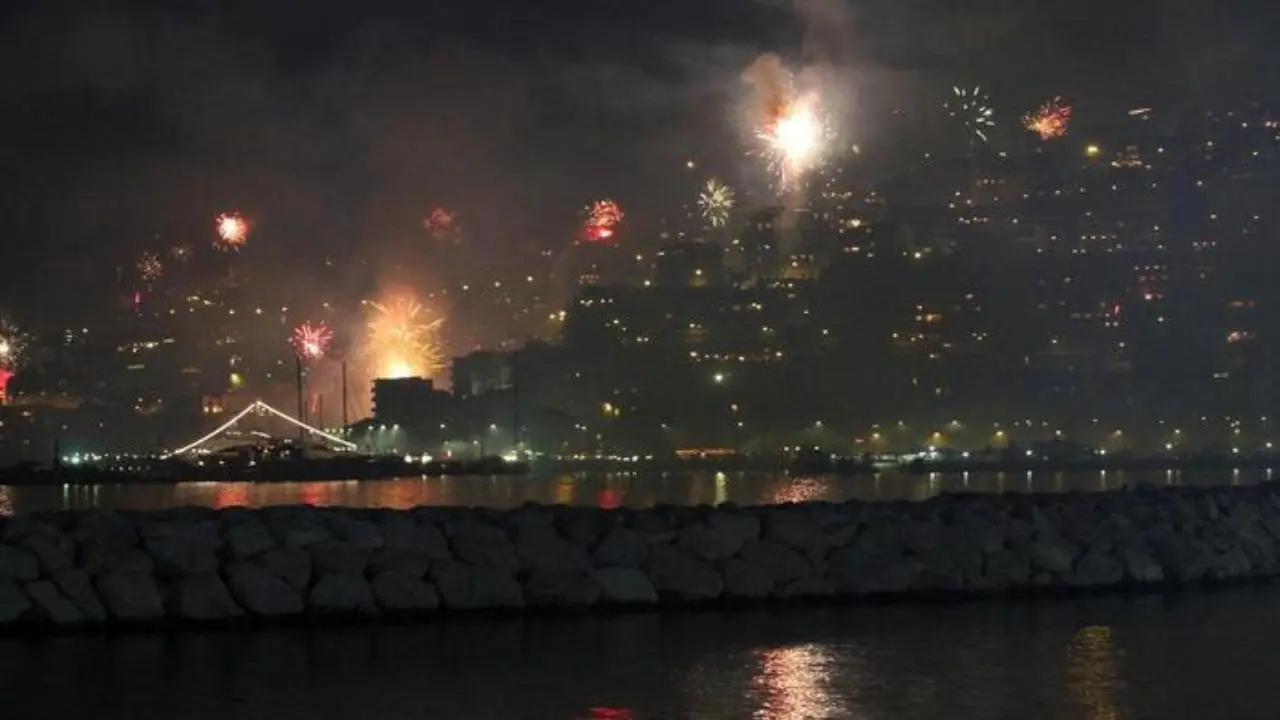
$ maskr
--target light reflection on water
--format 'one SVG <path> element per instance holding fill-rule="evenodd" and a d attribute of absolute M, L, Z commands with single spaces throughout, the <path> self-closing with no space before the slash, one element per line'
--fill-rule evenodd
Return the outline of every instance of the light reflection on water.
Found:
<path fill-rule="evenodd" d="M 331 481 L 266 483 L 230 482 L 199 482 L 172 484 L 131 484 L 92 486 L 0 486 L 0 515 L 41 510 L 94 508 L 153 509 L 177 506 L 227 507 L 296 504 L 405 508 L 421 505 L 457 505 L 508 508 L 528 502 L 618 507 L 646 507 L 656 503 L 685 504 L 716 504 L 729 501 L 744 505 L 825 500 L 920 501 L 941 493 L 986 492 L 1045 492 L 1112 490 L 1142 482 L 1157 485 L 1237 485 L 1269 480 L 1271 473 L 1227 470 L 1219 472 L 1158 471 L 1144 474 L 1117 472 L 1073 473 L 1052 472 L 972 473 L 909 475 L 890 473 L 852 477 L 792 476 L 781 473 L 610 473 L 577 475 L 416 478 L 370 481 Z"/>

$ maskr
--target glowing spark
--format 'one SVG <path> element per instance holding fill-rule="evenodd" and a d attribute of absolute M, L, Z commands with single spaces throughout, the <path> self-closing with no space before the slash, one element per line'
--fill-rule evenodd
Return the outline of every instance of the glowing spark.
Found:
<path fill-rule="evenodd" d="M 251 222 L 236 211 L 219 215 L 216 219 L 216 227 L 218 238 L 214 245 L 215 249 L 223 251 L 237 251 L 246 245 L 251 226 Z"/>
<path fill-rule="evenodd" d="M 374 361 L 377 378 L 430 377 L 444 367 L 444 351 L 437 338 L 444 319 L 428 320 L 429 314 L 417 300 L 408 295 L 400 295 L 384 303 L 365 300 L 365 305 L 371 312 L 366 328 L 366 352 Z"/>
<path fill-rule="evenodd" d="M 817 96 L 809 95 L 784 106 L 773 120 L 758 131 L 757 136 L 765 142 L 771 166 L 777 174 L 781 188 L 794 187 L 805 173 L 815 166 L 820 157 L 824 144 L 830 133 L 818 106 Z"/>
<path fill-rule="evenodd" d="M 979 86 L 968 90 L 954 85 L 952 100 L 945 105 L 951 116 L 958 119 L 970 133 L 985 143 L 989 142 L 988 131 L 995 127 L 992 109 L 989 104 L 989 99 Z"/>
<path fill-rule="evenodd" d="M 333 336 L 329 328 L 322 323 L 314 324 L 306 322 L 294 329 L 290 341 L 298 357 L 303 360 L 312 361 L 319 360 L 326 355 Z"/>
<path fill-rule="evenodd" d="M 590 241 L 601 241 L 609 239 L 615 234 L 617 227 L 626 216 L 618 204 L 612 200 L 606 199 L 597 201 L 585 208 L 586 218 L 583 227 L 584 236 Z"/>
<path fill-rule="evenodd" d="M 15 372 L 24 359 L 27 342 L 25 334 L 21 332 L 19 328 L 7 320 L 0 318 L 0 370 Z"/>
<path fill-rule="evenodd" d="M 423 226 L 435 240 L 443 239 L 455 230 L 456 222 L 456 214 L 443 207 L 434 207 L 423 221 Z"/>
<path fill-rule="evenodd" d="M 1036 133 L 1044 141 L 1062 137 L 1067 133 L 1073 111 L 1071 107 L 1063 102 L 1059 96 L 1042 105 L 1035 111 L 1024 116 L 1023 121 L 1024 126 L 1028 131 Z"/>
<path fill-rule="evenodd" d="M 176 262 L 184 264 L 190 261 L 194 255 L 194 249 L 191 245 L 183 243 L 172 247 L 169 251 L 170 258 Z"/>
<path fill-rule="evenodd" d="M 139 275 L 144 282 L 150 283 L 155 281 L 162 277 L 164 269 L 163 264 L 158 255 L 152 252 L 143 252 L 137 263 L 137 268 Z"/>
<path fill-rule="evenodd" d="M 712 177 L 702 188 L 697 201 L 703 217 L 712 227 L 724 227 L 728 222 L 730 214 L 735 204 L 735 195 L 733 190 Z"/>

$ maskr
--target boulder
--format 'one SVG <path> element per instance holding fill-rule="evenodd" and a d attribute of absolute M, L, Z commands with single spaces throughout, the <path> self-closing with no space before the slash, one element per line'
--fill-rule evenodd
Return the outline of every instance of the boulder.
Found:
<path fill-rule="evenodd" d="M 741 559 L 733 558 L 724 562 L 722 569 L 724 580 L 724 597 L 731 599 L 746 599 L 755 600 L 769 597 L 775 586 L 774 579 L 767 570 L 760 566 L 745 561 Z"/>
<path fill-rule="evenodd" d="M 107 618 L 107 614 L 93 587 L 91 577 L 88 572 L 75 568 L 66 568 L 54 574 L 52 580 L 62 594 L 68 598 L 76 607 L 85 619 L 91 622 L 104 622 Z"/>
<path fill-rule="evenodd" d="M 668 597 L 683 601 L 711 600 L 719 597 L 723 590 L 723 580 L 711 565 L 699 559 L 684 549 L 667 545 L 654 545 L 644 565 L 649 578 L 661 597 Z"/>
<path fill-rule="evenodd" d="M 569 507 L 562 510 L 557 523 L 559 534 L 569 542 L 585 549 L 596 545 L 604 533 L 608 530 L 613 516 L 608 515 L 600 509 L 593 507 Z"/>
<path fill-rule="evenodd" d="M 10 624 L 20 619 L 28 613 L 32 607 L 30 598 L 17 584 L 7 577 L 0 577 L 0 625 Z"/>
<path fill-rule="evenodd" d="M 608 533 L 592 555 L 592 562 L 597 567 L 639 568 L 647 556 L 649 545 L 642 535 L 626 527 L 617 527 Z"/>
<path fill-rule="evenodd" d="M 371 522 L 336 514 L 330 522 L 330 528 L 334 538 L 360 549 L 370 551 L 383 547 L 385 543 L 382 533 L 378 526 Z"/>
<path fill-rule="evenodd" d="M 914 558 L 886 555 L 869 555 L 860 552 L 851 544 L 832 553 L 830 560 L 830 578 L 839 593 L 854 595 L 887 594 L 900 594 L 915 588 L 924 572 L 926 565 Z"/>
<path fill-rule="evenodd" d="M 267 552 L 255 559 L 254 563 L 269 573 L 278 577 L 285 581 L 291 588 L 300 593 L 306 590 L 310 582 L 312 574 L 311 557 L 307 550 L 300 548 L 277 548 Z"/>
<path fill-rule="evenodd" d="M 600 584 L 589 574 L 580 570 L 564 569 L 544 569 L 534 571 L 524 585 L 524 597 L 527 605 L 534 607 L 586 608 L 597 602 L 601 594 Z"/>
<path fill-rule="evenodd" d="M 225 584 L 216 572 L 200 572 L 186 575 L 175 581 L 170 590 L 167 606 L 170 616 L 194 620 L 221 620 L 243 616 L 244 612 L 235 602 Z"/>
<path fill-rule="evenodd" d="M 332 535 L 328 529 L 323 526 L 315 524 L 296 524 L 283 527 L 278 533 L 281 545 L 288 548 L 306 548 L 316 543 L 332 539 Z"/>
<path fill-rule="evenodd" d="M 367 565 L 369 553 L 367 549 L 344 542 L 333 540 L 324 540 L 308 546 L 312 567 L 316 575 L 321 577 L 332 574 L 345 574 L 362 576 Z"/>
<path fill-rule="evenodd" d="M 764 539 L 800 552 L 810 558 L 822 558 L 828 550 L 827 539 L 811 515 L 801 510 L 790 508 L 769 508 L 764 512 L 762 520 L 762 535 Z"/>
<path fill-rule="evenodd" d="M 98 576 L 111 572 L 130 572 L 147 575 L 155 574 L 155 562 L 149 554 L 141 549 L 133 547 L 122 547 L 102 544 L 84 548 L 81 565 L 90 575 Z"/>
<path fill-rule="evenodd" d="M 404 575 L 415 580 L 423 578 L 429 570 L 433 562 L 431 555 L 417 550 L 388 547 L 375 551 L 369 560 L 368 571 L 371 576 L 387 572 L 393 572 Z"/>
<path fill-rule="evenodd" d="M 700 524 L 693 524 L 683 528 L 677 535 L 677 545 L 699 558 L 705 560 L 718 560 L 731 557 L 736 554 L 741 548 L 743 540 L 739 536 L 718 532 Z"/>
<path fill-rule="evenodd" d="M 133 572 L 115 571 L 97 577 L 96 587 L 100 600 L 111 617 L 118 620 L 131 621 L 142 621 L 159 619 L 164 616 L 163 602 L 154 580 L 151 576 Z"/>
<path fill-rule="evenodd" d="M 423 555 L 431 559 L 449 559 L 450 555 L 447 541 L 439 529 L 432 525 L 417 523 L 405 516 L 397 515 L 383 524 L 381 529 L 384 540 L 384 549 L 390 551 L 403 551 Z"/>
<path fill-rule="evenodd" d="M 516 545 L 516 553 L 522 569 L 529 572 L 546 572 L 553 573 L 561 571 L 583 573 L 591 569 L 591 562 L 584 548 L 554 535 L 532 535 L 519 538 Z"/>
<path fill-rule="evenodd" d="M 1057 536 L 1046 535 L 1038 538 L 1031 543 L 1029 550 L 1033 568 L 1053 573 L 1064 574 L 1070 572 L 1073 565 L 1078 551 L 1076 547 L 1066 540 Z"/>
<path fill-rule="evenodd" d="M 305 608 L 301 594 L 280 577 L 255 564 L 247 562 L 234 562 L 227 565 L 224 570 L 231 592 L 240 605 L 251 613 L 261 616 L 283 616 L 300 614 Z"/>
<path fill-rule="evenodd" d="M 85 617 L 75 605 L 60 593 L 53 582 L 42 580 L 27 584 L 25 589 L 37 616 L 56 625 L 73 625 L 85 623 Z"/>
<path fill-rule="evenodd" d="M 370 587 L 377 604 L 385 611 L 393 613 L 427 612 L 437 610 L 440 604 L 439 594 L 433 586 L 421 580 L 401 572 L 386 571 L 376 574 L 370 582 Z"/>
<path fill-rule="evenodd" d="M 215 572 L 219 565 L 216 552 L 221 544 L 213 521 L 203 521 L 189 524 L 175 521 L 171 522 L 144 524 L 141 529 L 143 545 L 154 561 L 156 574 L 161 577 L 175 579 L 194 573 Z"/>
<path fill-rule="evenodd" d="M 1142 583 L 1158 583 L 1164 581 L 1164 573 L 1162 568 L 1145 547 L 1133 545 L 1126 545 L 1118 548 L 1119 558 L 1125 569 L 1126 576 L 1132 581 Z"/>
<path fill-rule="evenodd" d="M 653 604 L 658 601 L 657 591 L 646 575 L 638 569 L 622 567 L 606 567 L 593 571 L 591 575 L 601 587 L 601 601 L 606 604 L 617 605 L 632 605 Z"/>
<path fill-rule="evenodd" d="M 243 559 L 252 558 L 265 553 L 275 548 L 275 542 L 267 528 L 258 522 L 249 522 L 229 526 L 224 533 L 227 556 L 233 559 Z"/>
<path fill-rule="evenodd" d="M 18 581 L 28 581 L 36 579 L 39 575 L 40 565 L 34 556 L 26 551 L 9 545 L 0 544 L 0 577 L 4 577 Z"/>
<path fill-rule="evenodd" d="M 983 574 L 988 585 L 993 589 L 1022 588 L 1028 584 L 1031 572 L 1031 557 L 1025 549 L 1021 550 L 1004 549 L 986 556 Z"/>
<path fill-rule="evenodd" d="M 503 532 L 494 526 L 474 521 L 464 521 L 450 524 L 446 527 L 451 545 L 453 557 L 465 564 L 493 568 L 513 574 L 520 566 L 515 549 Z"/>
<path fill-rule="evenodd" d="M 823 577 L 811 576 L 790 582 L 780 587 L 775 587 L 774 596 L 783 599 L 798 599 L 827 598 L 833 596 L 836 591 L 834 585 Z"/>
<path fill-rule="evenodd" d="M 763 570 L 775 585 L 780 586 L 811 576 L 814 572 L 814 565 L 799 552 L 770 541 L 749 540 L 745 543 L 739 556 L 742 560 Z"/>
<path fill-rule="evenodd" d="M 432 566 L 431 574 L 445 607 L 460 610 L 497 609 L 516 609 L 524 606 L 523 590 L 512 574 L 497 567 L 468 565 L 454 561 L 444 561 Z"/>
<path fill-rule="evenodd" d="M 1183 534 L 1174 534 L 1155 539 L 1154 555 L 1161 566 L 1165 577 L 1180 582 L 1194 582 L 1203 579 L 1215 563 L 1216 555 L 1210 547 L 1199 539 Z"/>
<path fill-rule="evenodd" d="M 652 511 L 641 511 L 630 516 L 626 526 L 644 539 L 647 543 L 656 544 L 669 542 L 676 537 L 676 527 L 669 519 Z"/>
<path fill-rule="evenodd" d="M 727 544 L 736 545 L 735 554 L 746 541 L 759 539 L 760 533 L 760 522 L 757 517 L 743 513 L 735 512 L 718 511 L 710 514 L 706 520 L 706 526 L 712 532 L 722 537 Z"/>
<path fill-rule="evenodd" d="M 1125 577 L 1125 569 L 1120 560 L 1108 553 L 1091 550 L 1083 555 L 1076 563 L 1074 569 L 1067 577 L 1068 584 L 1077 587 L 1110 587 L 1122 583 Z"/>
<path fill-rule="evenodd" d="M 18 539 L 16 544 L 37 559 L 42 573 L 47 577 L 60 570 L 73 565 L 75 552 L 74 542 L 57 528 L 41 523 L 32 523 L 29 530 Z"/>
<path fill-rule="evenodd" d="M 308 594 L 308 604 L 311 610 L 320 613 L 344 613 L 377 614 L 378 608 L 369 585 L 361 575 L 347 573 L 323 574 Z"/>

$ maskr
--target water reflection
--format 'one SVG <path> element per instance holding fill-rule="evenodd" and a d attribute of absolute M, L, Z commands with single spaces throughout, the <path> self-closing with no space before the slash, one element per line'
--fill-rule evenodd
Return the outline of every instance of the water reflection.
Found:
<path fill-rule="evenodd" d="M 841 708 L 839 702 L 829 693 L 834 661 L 829 646 L 810 643 L 802 645 L 767 649 L 756 652 L 753 657 L 759 663 L 758 670 L 751 679 L 751 687 L 759 708 L 753 715 L 760 720 L 780 720 L 794 718 L 814 719 L 844 716 L 848 708 Z"/>
<path fill-rule="evenodd" d="M 1067 685 L 1086 711 L 1089 720 L 1120 720 L 1122 716 L 1117 705 L 1116 692 L 1122 683 L 1118 667 L 1118 656 L 1111 628 L 1106 626 L 1089 626 L 1079 630 L 1071 640 L 1068 649 Z"/>
<path fill-rule="evenodd" d="M 647 507 L 659 502 L 675 504 L 717 504 L 728 501 L 744 505 L 822 500 L 921 501 L 942 493 L 977 492 L 1059 492 L 1108 490 L 1144 482 L 1156 485 L 1211 485 L 1250 484 L 1268 480 L 1267 472 L 1190 473 L 1158 471 L 1147 474 L 1108 472 L 1086 473 L 973 473 L 914 475 L 888 473 L 859 477 L 809 476 L 794 477 L 783 473 L 620 473 L 517 477 L 406 478 L 378 481 L 298 482 L 272 483 L 218 482 L 84 486 L 0 486 L 0 514 L 55 509 L 111 508 L 154 509 L 184 505 L 214 507 L 296 504 L 402 508 L 423 505 L 514 507 L 527 502 L 591 505 L 603 507 Z"/>

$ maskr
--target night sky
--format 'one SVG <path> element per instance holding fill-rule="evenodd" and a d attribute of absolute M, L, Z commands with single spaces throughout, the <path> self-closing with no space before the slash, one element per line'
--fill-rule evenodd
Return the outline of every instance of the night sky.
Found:
<path fill-rule="evenodd" d="M 1262 99 L 1276 64 L 1266 42 L 1280 30 L 1280 3 L 1260 1 L 1130 0 L 905 0 L 847 3 L 830 0 L 503 0 L 471 2 L 192 0 L 9 0 L 0 6 L 0 127 L 6 186 L 0 202 L 10 224 L 0 243 L 0 302 L 23 312 L 33 292 L 49 303 L 49 278 L 60 280 L 66 305 L 116 258 L 130 256 L 160 235 L 166 242 L 208 243 L 215 214 L 236 207 L 253 216 L 270 246 L 261 250 L 260 262 L 284 262 L 309 247 L 347 263 L 421 232 L 420 218 L 431 205 L 446 204 L 462 212 L 477 261 L 499 264 L 568 240 L 580 208 L 593 197 L 617 197 L 641 224 L 687 199 L 673 176 L 691 156 L 710 172 L 732 179 L 750 169 L 737 109 L 746 91 L 738 75 L 761 51 L 825 66 L 853 100 L 849 123 L 861 144 L 893 144 L 887 113 L 896 107 L 938 105 L 953 82 L 984 85 L 1007 124 L 1034 102 L 1059 94 L 1070 95 L 1083 113 L 1147 103 L 1212 104 L 1217 98 Z"/>

